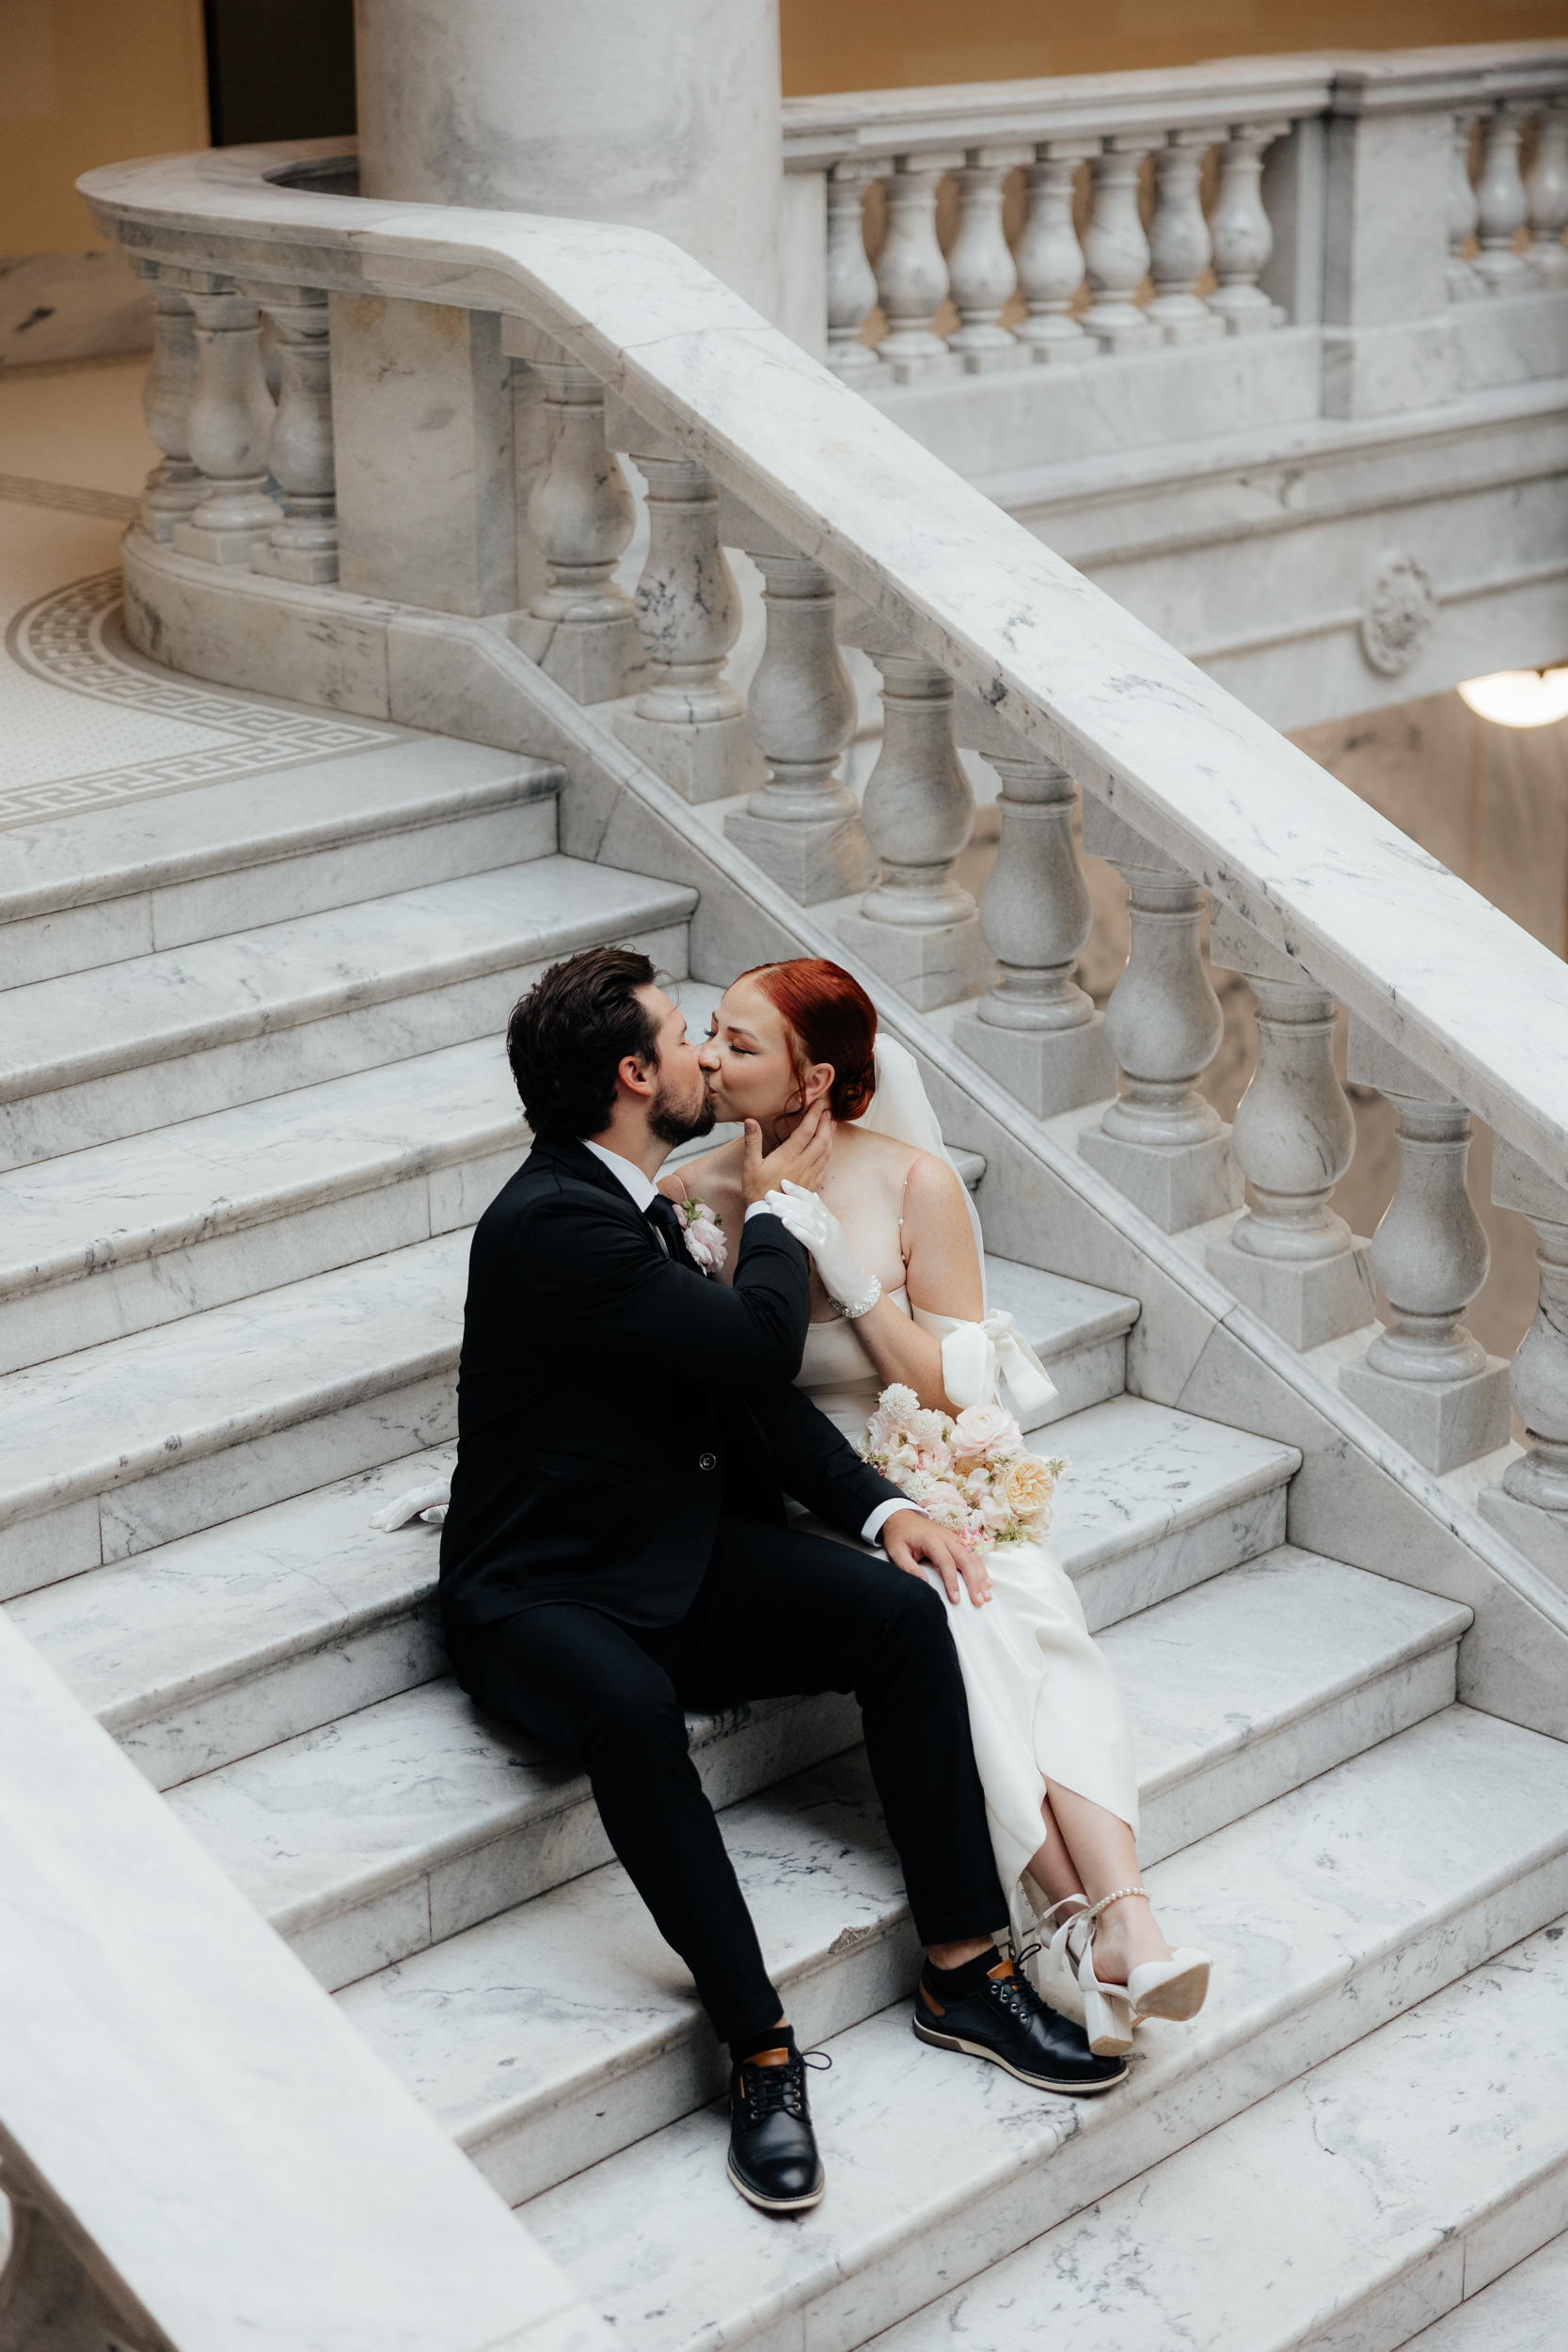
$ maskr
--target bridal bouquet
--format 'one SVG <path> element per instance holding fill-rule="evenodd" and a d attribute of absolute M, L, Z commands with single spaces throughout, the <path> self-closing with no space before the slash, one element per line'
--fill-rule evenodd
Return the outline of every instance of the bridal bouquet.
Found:
<path fill-rule="evenodd" d="M 1063 1458 L 1040 1459 L 1024 1451 L 1022 1435 L 1015 1417 L 997 1403 L 969 1406 L 954 1417 L 922 1406 L 908 1385 L 894 1384 L 883 1391 L 867 1427 L 862 1456 L 935 1519 L 977 1550 L 1037 1538 L 1050 1526 L 1054 1487 L 1070 1465 Z"/>

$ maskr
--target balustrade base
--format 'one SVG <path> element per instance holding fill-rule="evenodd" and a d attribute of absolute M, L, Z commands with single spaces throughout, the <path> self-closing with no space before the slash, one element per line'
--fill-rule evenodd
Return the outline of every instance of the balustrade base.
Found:
<path fill-rule="evenodd" d="M 339 577 L 339 555 L 336 548 L 313 549 L 275 546 L 270 540 L 263 540 L 253 548 L 250 559 L 251 570 L 264 575 L 305 584 L 327 584 L 336 582 Z"/>
<path fill-rule="evenodd" d="M 928 929 L 886 924 L 851 913 L 840 918 L 839 934 L 845 945 L 893 984 L 919 1009 L 927 1010 L 973 996 L 994 983 L 999 969 L 981 933 L 977 916 Z"/>
<path fill-rule="evenodd" d="M 1217 1134 L 1192 1144 L 1161 1145 L 1131 1142 L 1106 1134 L 1100 1125 L 1085 1129 L 1077 1139 L 1080 1153 L 1166 1232 L 1181 1232 L 1242 1206 L 1244 1182 L 1230 1152 L 1230 1127 L 1224 1124 Z"/>
<path fill-rule="evenodd" d="M 616 716 L 613 726 L 618 737 L 690 803 L 699 804 L 760 789 L 768 780 L 768 771 L 744 715 L 697 723 L 650 721 L 630 712 Z"/>
<path fill-rule="evenodd" d="M 1568 1515 L 1543 1509 L 1508 1493 L 1500 1484 L 1482 1488 L 1478 1499 L 1480 1513 L 1564 1591 L 1568 1593 Z"/>
<path fill-rule="evenodd" d="M 1293 1348 L 1306 1350 L 1365 1327 L 1376 1321 L 1375 1292 L 1370 1267 L 1370 1243 L 1357 1237 L 1349 1248 L 1328 1258 L 1299 1263 L 1262 1258 L 1227 1242 L 1211 1244 L 1206 1253 L 1208 1270 Z"/>
<path fill-rule="evenodd" d="M 888 358 L 879 349 L 877 374 L 868 378 L 859 375 L 852 379 L 854 389 L 868 389 L 879 380 L 883 385 L 890 380 L 898 385 L 920 384 L 959 377 L 965 373 L 962 356 L 947 351 Z"/>
<path fill-rule="evenodd" d="M 1056 1031 L 1030 1031 L 994 1025 L 973 1014 L 963 1014 L 954 1025 L 954 1041 L 1037 1117 L 1043 1118 L 1113 1097 L 1117 1090 L 1115 1057 L 1103 1036 L 1103 1015 L 1097 1010 L 1090 1020 L 1073 1028 Z"/>
<path fill-rule="evenodd" d="M 879 861 L 857 815 L 809 822 L 791 822 L 736 810 L 724 818 L 726 835 L 800 905 L 812 906 L 865 891 L 878 880 Z"/>
<path fill-rule="evenodd" d="M 1339 1368 L 1340 1390 L 1432 1472 L 1443 1473 L 1494 1451 L 1508 1442 L 1512 1422 L 1506 1360 L 1488 1357 L 1485 1370 L 1453 1381 L 1433 1382 L 1403 1379 L 1374 1371 L 1364 1360 Z"/>
<path fill-rule="evenodd" d="M 585 706 L 616 699 L 636 691 L 647 669 L 647 656 L 634 617 L 629 612 L 615 620 L 553 621 L 524 612 L 510 618 L 507 630 L 515 645 L 578 703 Z"/>
<path fill-rule="evenodd" d="M 217 565 L 251 568 L 255 552 L 264 546 L 277 520 L 276 513 L 270 521 L 251 527 L 214 530 L 187 521 L 175 520 L 168 543 L 175 552 Z"/>
<path fill-rule="evenodd" d="M 1028 363 L 1028 353 L 1022 345 L 1014 340 L 1006 344 L 961 350 L 960 354 L 964 373 L 975 374 L 1018 368 Z"/>

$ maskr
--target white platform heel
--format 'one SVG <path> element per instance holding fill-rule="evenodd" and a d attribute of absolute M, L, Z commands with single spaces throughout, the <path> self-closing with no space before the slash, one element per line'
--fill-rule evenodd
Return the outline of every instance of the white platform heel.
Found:
<path fill-rule="evenodd" d="M 1212 1966 L 1210 1956 L 1193 1947 L 1177 1947 L 1169 1961 L 1141 1963 L 1130 1972 L 1127 1990 L 1134 2023 L 1148 2015 L 1182 2022 L 1193 2018 L 1205 2005 Z"/>
<path fill-rule="evenodd" d="M 1125 1897 L 1147 1894 L 1141 1886 L 1115 1890 L 1091 1907 L 1082 1896 L 1065 1898 L 1041 1917 L 1042 1929 L 1071 1905 L 1070 1913 L 1054 1931 L 1042 1965 L 1040 1990 L 1049 2006 L 1083 2026 L 1095 2055 L 1123 2055 L 1132 2048 L 1134 2027 L 1145 2017 L 1153 2016 L 1179 2021 L 1190 2020 L 1205 2004 L 1212 1966 L 1210 1956 L 1193 1947 L 1179 1947 L 1168 1960 L 1140 1963 L 1132 1970 L 1126 1986 L 1105 1984 L 1098 1978 L 1093 1958 L 1095 1922 L 1107 1907 Z"/>
<path fill-rule="evenodd" d="M 1076 1973 L 1076 1963 L 1069 1952 L 1068 1938 L 1072 1919 L 1087 1906 L 1086 1896 L 1071 1895 L 1037 1914 L 1037 1925 L 1044 1947 L 1037 1975 L 1037 1988 L 1047 2006 L 1082 2026 L 1085 2023 L 1085 2006 Z"/>

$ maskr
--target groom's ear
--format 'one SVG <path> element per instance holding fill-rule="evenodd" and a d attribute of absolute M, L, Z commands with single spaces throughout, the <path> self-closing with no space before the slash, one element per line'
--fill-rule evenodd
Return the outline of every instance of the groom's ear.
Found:
<path fill-rule="evenodd" d="M 641 1098 L 646 1098 L 653 1093 L 657 1085 L 657 1063 L 644 1060 L 636 1055 L 628 1055 L 622 1057 L 617 1066 L 617 1079 L 628 1091 Z"/>

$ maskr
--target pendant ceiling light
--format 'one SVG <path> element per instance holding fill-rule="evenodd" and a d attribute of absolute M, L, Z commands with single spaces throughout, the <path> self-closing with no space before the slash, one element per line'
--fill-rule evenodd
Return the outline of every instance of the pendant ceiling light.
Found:
<path fill-rule="evenodd" d="M 1462 682 L 1457 690 L 1465 703 L 1481 717 L 1496 723 L 1517 728 L 1532 728 L 1553 723 L 1568 716 L 1568 664 L 1543 670 L 1504 671 Z"/>

